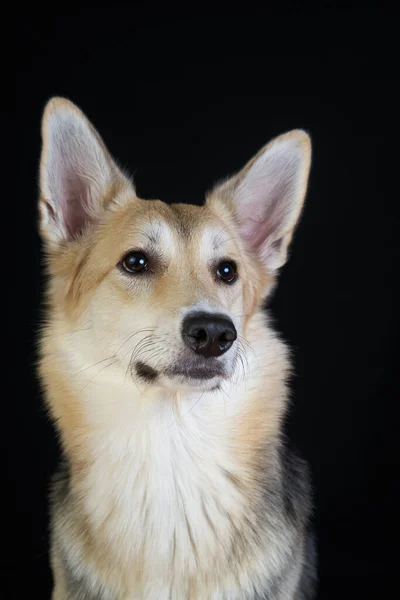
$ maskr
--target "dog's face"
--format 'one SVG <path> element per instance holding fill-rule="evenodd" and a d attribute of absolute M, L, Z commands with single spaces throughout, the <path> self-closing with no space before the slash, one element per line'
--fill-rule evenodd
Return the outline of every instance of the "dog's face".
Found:
<path fill-rule="evenodd" d="M 98 135 L 79 109 L 66 100 L 54 99 L 47 106 L 43 121 L 43 147 L 41 167 L 41 232 L 46 242 L 57 314 L 75 330 L 87 327 L 84 350 L 93 356 L 113 356 L 117 365 L 140 385 L 159 385 L 175 390 L 187 388 L 214 389 L 222 380 L 234 377 L 246 339 L 246 328 L 272 286 L 277 269 L 285 263 L 287 250 L 305 195 L 310 162 L 310 142 L 305 132 L 297 131 L 281 136 L 264 148 L 240 173 L 214 189 L 208 196 L 204 206 L 172 205 L 138 198 L 132 184 L 116 166 Z"/>

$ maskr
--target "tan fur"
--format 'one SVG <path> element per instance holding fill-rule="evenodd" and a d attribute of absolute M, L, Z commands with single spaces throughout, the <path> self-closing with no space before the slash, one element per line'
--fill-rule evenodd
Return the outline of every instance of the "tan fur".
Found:
<path fill-rule="evenodd" d="M 260 499 L 259 477 L 263 448 L 278 441 L 287 401 L 286 381 L 289 365 L 285 347 L 265 325 L 259 305 L 275 282 L 275 274 L 265 269 L 256 255 L 246 249 L 236 230 L 234 210 L 229 202 L 233 181 L 211 192 L 204 207 L 166 204 L 139 199 L 131 183 L 117 170 L 102 141 L 89 124 L 104 149 L 116 177 L 102 196 L 102 212 L 97 222 L 75 240 L 59 244 L 48 234 L 45 224 L 40 228 L 47 244 L 49 279 L 47 320 L 42 333 L 40 375 L 45 388 L 47 404 L 60 436 L 62 446 L 71 468 L 71 487 L 76 503 L 71 509 L 75 519 L 62 541 L 75 561 L 110 591 L 110 598 L 156 600 L 167 598 L 198 600 L 239 598 L 239 589 L 250 590 L 252 581 L 261 582 L 272 566 L 266 565 L 262 554 L 244 554 L 238 545 L 243 519 L 253 520 L 252 510 Z M 242 342 L 243 368 L 232 363 L 232 380 L 223 383 L 221 392 L 174 388 L 170 384 L 145 385 L 127 375 L 130 357 L 137 351 L 151 362 L 169 361 L 179 354 L 176 346 L 182 312 L 199 303 L 232 316 Z M 115 267 L 129 249 L 142 249 L 149 254 L 154 246 L 160 251 L 151 274 L 132 282 Z M 232 287 L 215 283 L 215 262 L 226 256 L 238 262 L 240 278 Z M 64 575 L 55 543 L 51 556 L 55 582 L 53 600 L 66 599 Z M 158 326 L 160 339 L 146 350 L 145 333 L 137 330 Z M 49 115 L 67 102 L 58 98 L 48 105 L 44 117 L 44 138 Z M 308 138 L 294 131 L 303 146 L 307 163 L 310 154 Z M 232 553 L 236 554 L 235 577 L 231 570 Z M 54 540 L 61 524 L 56 515 Z M 193 495 L 188 495 L 185 485 L 194 487 Z M 178 468 L 179 452 L 186 457 Z M 302 203 L 293 219 L 294 228 Z M 48 202 L 42 195 L 40 205 Z"/>

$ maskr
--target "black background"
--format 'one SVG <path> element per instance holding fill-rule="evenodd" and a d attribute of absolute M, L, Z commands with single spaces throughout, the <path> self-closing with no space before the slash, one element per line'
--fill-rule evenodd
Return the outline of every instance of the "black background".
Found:
<path fill-rule="evenodd" d="M 27 597 L 23 591 L 28 584 L 34 597 L 48 598 L 51 583 L 47 553 L 47 486 L 59 456 L 54 434 L 43 410 L 34 370 L 36 329 L 43 281 L 39 240 L 36 230 L 37 172 L 40 149 L 40 118 L 45 102 L 53 95 L 65 95 L 81 107 L 102 134 L 113 155 L 134 174 L 140 196 L 197 204 L 215 180 L 240 168 L 268 139 L 294 127 L 304 128 L 313 136 L 313 164 L 306 209 L 271 307 L 278 328 L 293 347 L 296 373 L 293 383 L 293 404 L 288 426 L 291 435 L 311 463 L 316 493 L 316 518 L 320 539 L 320 599 L 388 598 L 398 553 L 395 529 L 399 487 L 398 415 L 399 391 L 399 299 L 394 288 L 399 271 L 399 145 L 395 130 L 398 120 L 396 14 L 387 6 L 350 3 L 246 3 L 240 8 L 231 4 L 188 3 L 183 7 L 149 2 L 124 6 L 114 3 L 111 8 L 93 8 L 66 3 L 59 8 L 18 9 L 17 44 L 16 180 L 16 201 L 12 205 L 13 240 L 10 309 L 6 318 L 15 349 L 6 364 L 15 398 L 5 404 L 10 413 L 3 422 L 1 439 L 6 455 L 8 511 L 5 516 L 12 533 L 2 567 L 12 578 L 7 597 Z"/>

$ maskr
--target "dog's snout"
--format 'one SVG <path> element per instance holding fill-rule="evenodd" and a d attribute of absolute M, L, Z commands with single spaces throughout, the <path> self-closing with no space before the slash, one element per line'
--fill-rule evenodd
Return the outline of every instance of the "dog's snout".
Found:
<path fill-rule="evenodd" d="M 235 327 L 231 320 L 224 316 L 202 313 L 195 313 L 186 317 L 183 322 L 182 331 L 182 336 L 185 343 L 189 347 L 197 354 L 207 357 L 217 357 L 222 355 L 231 347 L 237 336 Z"/>

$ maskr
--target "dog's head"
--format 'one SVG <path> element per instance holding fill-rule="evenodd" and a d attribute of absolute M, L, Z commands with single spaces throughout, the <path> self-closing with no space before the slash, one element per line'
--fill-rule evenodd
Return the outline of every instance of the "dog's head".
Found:
<path fill-rule="evenodd" d="M 241 172 L 211 190 L 203 207 L 187 205 L 168 205 L 161 202 L 139 199 L 132 183 L 115 164 L 100 137 L 79 109 L 68 101 L 55 98 L 48 103 L 43 118 L 43 146 L 40 176 L 40 230 L 46 245 L 51 281 L 53 319 L 65 321 L 71 331 L 85 330 L 84 350 L 96 358 L 113 356 L 124 374 L 128 371 L 137 382 L 165 386 L 171 389 L 191 388 L 212 389 L 234 373 L 252 316 L 257 313 L 274 282 L 276 272 L 286 261 L 287 251 L 305 196 L 310 164 L 310 140 L 306 133 L 296 130 L 275 139 L 261 150 Z"/>

